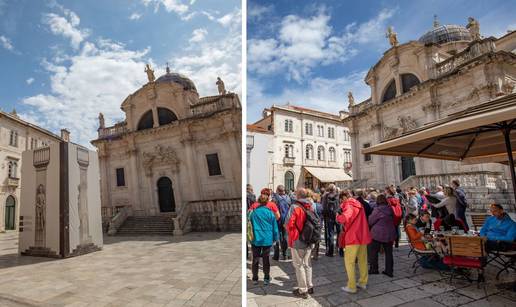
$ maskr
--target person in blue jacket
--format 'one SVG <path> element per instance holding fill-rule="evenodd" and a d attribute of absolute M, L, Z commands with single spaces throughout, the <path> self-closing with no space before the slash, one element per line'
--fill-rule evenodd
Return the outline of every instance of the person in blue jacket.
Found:
<path fill-rule="evenodd" d="M 486 248 L 489 252 L 491 250 L 506 251 L 512 249 L 514 242 L 516 239 L 516 222 L 512 220 L 510 216 L 506 213 L 501 205 L 497 204 L 492 204 L 490 208 L 491 216 L 487 218 L 480 232 L 480 236 L 487 237 Z"/>
<path fill-rule="evenodd" d="M 262 194 L 258 199 L 259 206 L 249 213 L 249 218 L 252 225 L 253 237 L 251 241 L 251 246 L 253 258 L 252 263 L 252 280 L 254 285 L 258 284 L 258 274 L 260 257 L 262 259 L 263 268 L 264 274 L 264 286 L 268 285 L 270 282 L 270 253 L 273 243 L 279 240 L 278 224 L 275 216 L 271 209 L 266 206 L 268 201 L 268 195 Z"/>

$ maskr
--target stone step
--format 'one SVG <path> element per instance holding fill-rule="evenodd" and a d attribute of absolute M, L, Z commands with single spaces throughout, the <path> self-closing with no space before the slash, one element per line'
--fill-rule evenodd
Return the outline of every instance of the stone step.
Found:
<path fill-rule="evenodd" d="M 173 234 L 174 227 L 173 226 L 173 221 L 171 216 L 129 216 L 122 225 L 117 232 L 118 235 L 165 235 L 169 236 Z"/>

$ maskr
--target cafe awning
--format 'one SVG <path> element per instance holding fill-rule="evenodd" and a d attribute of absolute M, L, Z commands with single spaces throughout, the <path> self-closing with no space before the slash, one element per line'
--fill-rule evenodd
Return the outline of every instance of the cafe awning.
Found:
<path fill-rule="evenodd" d="M 447 160 L 484 163 L 488 161 L 497 162 L 507 161 L 510 168 L 514 191 L 516 192 L 516 176 L 514 170 L 513 148 L 516 148 L 516 92 L 450 115 L 442 119 L 429 123 L 393 139 L 388 140 L 371 147 L 362 150 L 362 154 L 372 154 L 419 157 Z"/>
<path fill-rule="evenodd" d="M 347 174 L 343 169 L 333 168 L 311 167 L 304 167 L 305 170 L 311 174 L 321 182 L 326 183 L 333 182 L 352 181 L 352 177 Z"/>

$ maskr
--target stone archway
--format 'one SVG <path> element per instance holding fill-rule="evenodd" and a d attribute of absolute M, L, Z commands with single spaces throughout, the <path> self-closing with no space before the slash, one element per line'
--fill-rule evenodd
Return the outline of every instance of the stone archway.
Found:
<path fill-rule="evenodd" d="M 415 165 L 414 158 L 410 157 L 401 157 L 401 179 L 402 181 L 406 179 L 411 176 L 416 175 L 416 170 Z"/>
<path fill-rule="evenodd" d="M 167 177 L 162 177 L 157 181 L 158 199 L 160 210 L 160 212 L 175 212 L 175 202 L 174 193 L 172 185 L 172 181 Z"/>
<path fill-rule="evenodd" d="M 15 226 L 16 220 L 16 205 L 15 198 L 11 195 L 9 195 L 6 200 L 5 207 L 5 229 L 8 230 L 15 230 L 16 228 L 16 224 Z"/>
<path fill-rule="evenodd" d="M 284 186 L 286 190 L 287 191 L 295 191 L 294 175 L 291 171 L 287 171 L 284 176 Z"/>

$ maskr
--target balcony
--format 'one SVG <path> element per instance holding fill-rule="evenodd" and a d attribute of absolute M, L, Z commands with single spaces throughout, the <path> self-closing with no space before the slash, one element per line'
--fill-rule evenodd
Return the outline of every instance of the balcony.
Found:
<path fill-rule="evenodd" d="M 295 163 L 295 158 L 293 157 L 284 157 L 283 160 L 284 165 L 294 165 Z"/>
<path fill-rule="evenodd" d="M 14 187 L 18 187 L 19 185 L 19 180 L 21 179 L 17 178 L 7 178 L 7 186 Z"/>

